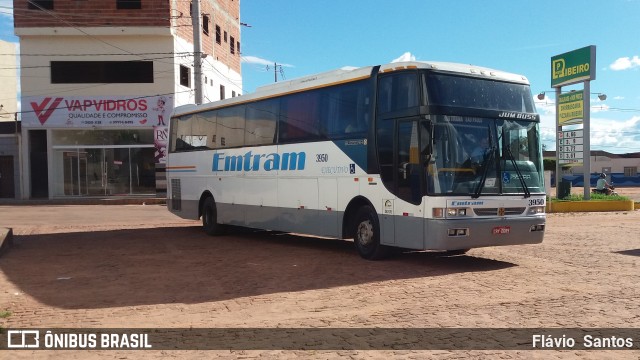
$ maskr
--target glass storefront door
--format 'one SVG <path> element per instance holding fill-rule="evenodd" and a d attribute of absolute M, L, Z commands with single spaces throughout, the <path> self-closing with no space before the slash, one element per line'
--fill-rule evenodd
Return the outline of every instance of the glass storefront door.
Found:
<path fill-rule="evenodd" d="M 110 148 L 95 148 L 57 149 L 54 153 L 54 176 L 57 180 L 54 185 L 54 193 L 58 196 L 113 196 L 146 195 L 155 194 L 155 163 L 153 147 L 114 147 Z"/>
<path fill-rule="evenodd" d="M 87 195 L 88 186 L 87 171 L 87 153 L 79 151 L 63 151 L 62 154 L 63 163 L 62 165 L 64 177 L 64 195 Z"/>

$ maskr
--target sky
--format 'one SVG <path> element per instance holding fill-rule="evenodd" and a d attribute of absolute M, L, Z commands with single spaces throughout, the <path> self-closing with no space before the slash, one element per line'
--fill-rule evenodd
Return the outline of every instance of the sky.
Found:
<path fill-rule="evenodd" d="M 384 64 L 397 60 L 436 61 L 456 62 L 488 67 L 524 75 L 529 79 L 541 122 L 543 143 L 548 150 L 555 150 L 555 94 L 551 84 L 551 57 L 590 45 L 596 45 L 596 79 L 591 82 L 591 149 L 617 153 L 640 152 L 640 4 L 640 0 L 544 0 L 534 1 L 494 0 L 398 0 L 394 1 L 372 0 L 241 0 L 241 22 L 248 25 L 241 28 L 242 73 L 244 94 L 254 92 L 257 87 L 274 82 L 274 63 L 278 63 L 277 80 L 296 78 L 349 66 L 357 67 Z M 0 0 L 0 39 L 16 42 L 11 17 L 12 0 Z M 563 91 L 583 89 L 581 84 L 563 87 Z M 546 92 L 544 101 L 536 98 L 540 92 Z M 599 93 L 608 95 L 605 101 L 598 100 Z"/>

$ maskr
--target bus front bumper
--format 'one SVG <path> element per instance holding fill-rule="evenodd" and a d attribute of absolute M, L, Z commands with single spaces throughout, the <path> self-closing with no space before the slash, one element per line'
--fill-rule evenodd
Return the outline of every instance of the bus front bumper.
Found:
<path fill-rule="evenodd" d="M 529 217 L 477 219 L 426 219 L 424 233 L 424 249 L 429 250 L 449 250 L 468 249 L 482 247 L 525 244 L 534 244 L 542 242 L 546 223 L 544 216 L 533 216 Z"/>

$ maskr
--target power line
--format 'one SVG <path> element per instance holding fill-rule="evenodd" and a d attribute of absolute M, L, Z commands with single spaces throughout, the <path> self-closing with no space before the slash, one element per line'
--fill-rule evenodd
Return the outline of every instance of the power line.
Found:
<path fill-rule="evenodd" d="M 45 68 L 49 68 L 52 66 L 50 65 L 33 65 L 35 66 L 31 66 L 9 67 L 3 67 L 5 68 L 0 67 L 0 70 L 4 70 L 23 69 L 28 69 Z M 164 56 L 166 57 L 147 58 L 139 60 L 125 60 L 122 62 L 130 62 L 149 61 L 163 59 L 171 59 L 175 57 L 171 56 Z M 174 63 L 159 62 L 162 63 L 168 64 L 172 64 Z"/>
<path fill-rule="evenodd" d="M 282 65 L 278 64 L 274 62 L 273 71 L 274 69 L 274 82 L 278 82 L 278 72 L 280 73 L 282 78 L 285 79 L 284 72 Z M 266 67 L 267 72 L 268 71 L 270 71 L 269 66 L 268 64 Z"/>
<path fill-rule="evenodd" d="M 69 56 L 67 57 L 90 56 L 131 56 L 131 53 L 95 53 L 73 54 L 27 54 L 21 53 L 20 56 L 51 57 L 55 56 L 58 57 L 62 57 Z M 148 53 L 136 53 L 136 55 L 189 55 L 193 56 L 193 52 L 152 52 Z M 0 53 L 0 56 L 14 56 L 18 54 Z"/>

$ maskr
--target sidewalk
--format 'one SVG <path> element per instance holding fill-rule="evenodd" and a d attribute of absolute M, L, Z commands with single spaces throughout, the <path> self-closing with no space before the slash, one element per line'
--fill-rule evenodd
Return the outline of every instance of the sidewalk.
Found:
<path fill-rule="evenodd" d="M 0 199 L 0 206 L 33 205 L 159 205 L 166 204 L 166 197 L 151 197 L 139 196 L 137 197 L 118 197 L 96 198 L 70 198 L 48 199 L 28 199 L 24 200 L 12 199 Z"/>
<path fill-rule="evenodd" d="M 166 197 L 133 196 L 135 197 L 119 197 L 97 198 L 71 198 L 49 199 L 29 199 L 25 200 L 13 199 L 0 199 L 0 208 L 3 206 L 19 206 L 48 205 L 166 205 Z M 12 246 L 12 228 L 8 227 L 0 227 L 0 257 Z"/>

